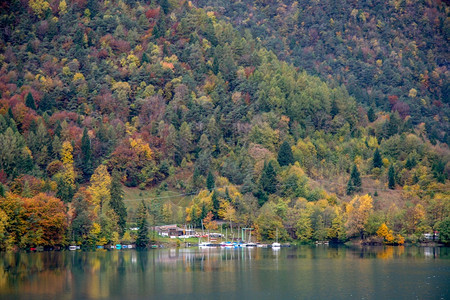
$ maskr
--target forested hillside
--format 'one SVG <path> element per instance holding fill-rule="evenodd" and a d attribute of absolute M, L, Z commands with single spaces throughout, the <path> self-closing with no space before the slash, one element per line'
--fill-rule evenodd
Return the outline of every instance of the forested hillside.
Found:
<path fill-rule="evenodd" d="M 418 240 L 423 233 L 440 229 L 443 242 L 449 238 L 450 213 L 450 153 L 444 137 L 448 128 L 448 103 L 443 98 L 446 69 L 441 67 L 441 83 L 429 89 L 416 88 L 415 97 L 387 92 L 400 86 L 393 83 L 382 94 L 392 100 L 392 108 L 354 92 L 350 95 L 345 85 L 339 85 L 342 74 L 330 72 L 330 82 L 311 75 L 311 68 L 298 68 L 294 56 L 289 58 L 269 50 L 268 41 L 253 37 L 252 31 L 241 32 L 219 17 L 220 7 L 202 9 L 187 1 L 14 0 L 1 5 L 0 87 L 0 248 L 64 245 L 74 242 L 87 246 L 104 245 L 122 240 L 144 246 L 148 243 L 148 226 L 172 223 L 214 226 L 217 219 L 238 226 L 254 227 L 259 240 L 273 240 L 277 230 L 281 240 L 330 240 L 338 242 L 371 236 L 390 244 Z M 151 191 L 155 196 L 134 205 L 123 195 L 125 191 Z M 393 108 L 415 102 L 416 97 L 426 101 L 420 107 L 423 117 L 414 109 L 407 111 Z M 161 195 L 168 191 L 190 197 L 183 205 Z M 441 44 L 429 52 L 437 57 L 443 56 Z M 380 60 L 388 60 L 389 55 L 381 51 Z M 136 235 L 129 227 L 140 227 Z M 250 29 L 259 30 L 255 23 Z"/>
<path fill-rule="evenodd" d="M 450 9 L 447 1 L 421 1 L 411 0 L 377 1 L 367 0 L 361 1 L 347 0 L 343 1 L 323 0 L 287 1 L 280 0 L 242 1 L 197 0 L 198 5 L 215 10 L 217 17 L 228 20 L 243 32 L 248 29 L 255 37 L 261 38 L 262 45 L 275 52 L 279 58 L 288 61 L 312 74 L 316 74 L 333 86 L 343 84 L 348 90 L 365 109 L 396 111 L 404 118 L 408 116 L 415 125 L 424 122 L 430 140 L 449 143 L 450 89 L 449 56 L 450 28 Z"/>

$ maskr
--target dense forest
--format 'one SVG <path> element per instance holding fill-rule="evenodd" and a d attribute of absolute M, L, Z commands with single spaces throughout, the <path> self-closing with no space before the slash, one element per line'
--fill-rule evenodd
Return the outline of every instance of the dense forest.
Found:
<path fill-rule="evenodd" d="M 271 1 L 256 1 L 254 6 L 241 1 L 203 3 L 186 1 L 13 0 L 1 3 L 0 86 L 0 250 L 75 243 L 91 247 L 124 241 L 147 246 L 152 225 L 176 223 L 216 228 L 218 220 L 236 226 L 253 227 L 259 241 L 273 240 L 277 231 L 281 240 L 346 242 L 351 239 L 397 244 L 419 241 L 424 233 L 439 231 L 442 242 L 450 242 L 450 151 L 448 147 L 448 51 L 449 9 L 445 3 L 392 1 L 386 8 L 362 1 L 353 4 L 343 1 L 341 9 L 320 1 L 271 5 Z M 155 196 L 133 203 L 126 195 L 133 190 L 154 192 Z M 176 203 L 162 194 L 168 191 L 185 196 L 185 202 Z M 403 18 L 385 18 L 377 32 L 379 17 L 394 11 Z M 426 18 L 416 10 L 428 11 L 435 19 Z M 426 30 L 402 30 L 426 25 Z M 291 25 L 286 14 L 294 11 Z M 233 11 L 240 12 L 241 21 Z"/>
<path fill-rule="evenodd" d="M 410 116 L 414 126 L 424 121 L 429 139 L 433 143 L 437 140 L 449 144 L 449 134 L 448 119 L 450 115 L 450 76 L 448 71 L 450 31 L 450 25 L 448 1 L 424 1 L 410 0 L 376 1 L 369 0 L 359 1 L 350 0 L 340 1 L 321 0 L 291 1 L 276 0 L 242 1 L 197 0 L 198 5 L 215 11 L 217 15 L 229 21 L 241 31 L 249 30 L 254 36 L 260 38 L 263 46 L 273 51 L 280 59 L 288 61 L 312 74 L 316 74 L 332 86 L 344 84 L 351 95 L 367 110 L 397 111 L 402 117 Z"/>

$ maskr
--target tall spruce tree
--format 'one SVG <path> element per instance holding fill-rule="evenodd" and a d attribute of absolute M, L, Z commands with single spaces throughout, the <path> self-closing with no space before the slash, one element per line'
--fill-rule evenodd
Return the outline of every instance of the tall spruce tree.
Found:
<path fill-rule="evenodd" d="M 357 164 L 355 164 L 352 169 L 350 178 L 347 185 L 347 195 L 351 195 L 354 191 L 360 191 L 361 189 L 362 183 L 361 179 L 360 174 L 356 165 Z"/>
<path fill-rule="evenodd" d="M 215 188 L 215 180 L 213 174 L 209 170 L 206 181 L 206 185 L 208 190 L 211 191 Z"/>
<path fill-rule="evenodd" d="M 373 158 L 373 168 L 381 168 L 383 165 L 381 156 L 378 148 L 377 148 L 374 153 Z"/>
<path fill-rule="evenodd" d="M 276 177 L 277 175 L 272 163 L 272 161 L 270 161 L 267 165 L 265 162 L 264 166 L 260 180 L 260 185 L 263 191 L 268 192 L 266 193 L 272 194 L 276 192 L 277 188 L 277 179 Z"/>
<path fill-rule="evenodd" d="M 370 122 L 374 122 L 376 119 L 376 115 L 375 115 L 373 107 L 370 107 L 367 114 L 368 118 L 368 119 Z"/>
<path fill-rule="evenodd" d="M 88 128 L 84 128 L 83 135 L 81 141 L 81 168 L 83 172 L 83 176 L 86 180 L 90 178 L 93 173 L 92 154 L 91 144 L 87 129 Z"/>
<path fill-rule="evenodd" d="M 388 185 L 389 189 L 394 189 L 395 187 L 395 170 L 392 164 L 391 165 L 389 168 L 388 175 Z"/>
<path fill-rule="evenodd" d="M 219 217 L 218 216 L 218 213 L 220 206 L 219 200 L 215 191 L 214 190 L 212 196 L 213 212 L 215 218 Z"/>
<path fill-rule="evenodd" d="M 291 147 L 287 141 L 284 141 L 279 150 L 278 155 L 278 162 L 280 165 L 281 166 L 286 166 L 291 164 L 294 163 L 294 159 Z"/>
<path fill-rule="evenodd" d="M 29 92 L 26 97 L 25 104 L 28 107 L 34 110 L 36 110 L 35 100 L 34 99 L 31 93 L 32 92 Z"/>
<path fill-rule="evenodd" d="M 148 215 L 147 208 L 143 200 L 142 200 L 138 208 L 137 213 L 137 225 L 139 229 L 138 230 L 136 242 L 136 246 L 139 248 L 146 248 L 149 242 L 149 234 L 147 217 Z"/>
<path fill-rule="evenodd" d="M 123 193 L 122 185 L 120 179 L 120 174 L 115 170 L 113 173 L 110 192 L 111 196 L 110 202 L 110 206 L 116 213 L 119 219 L 118 223 L 120 230 L 120 236 L 125 232 L 127 215 L 127 211 L 123 201 L 124 191 Z"/>

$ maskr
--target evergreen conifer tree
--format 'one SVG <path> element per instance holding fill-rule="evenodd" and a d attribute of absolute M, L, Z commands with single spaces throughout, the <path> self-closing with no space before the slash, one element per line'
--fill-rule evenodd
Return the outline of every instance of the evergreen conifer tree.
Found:
<path fill-rule="evenodd" d="M 138 208 L 137 213 L 137 225 L 139 229 L 138 230 L 136 242 L 136 246 L 139 248 L 146 248 L 149 242 L 148 227 L 147 215 L 148 216 L 147 208 L 143 200 L 142 199 L 141 203 Z"/>
<path fill-rule="evenodd" d="M 373 168 L 381 168 L 383 165 L 381 156 L 379 151 L 378 148 L 377 148 L 374 153 L 373 158 Z"/>
<path fill-rule="evenodd" d="M 32 92 L 29 92 L 26 97 L 25 105 L 30 108 L 34 110 L 36 110 L 35 100 L 34 99 L 31 93 Z"/>
<path fill-rule="evenodd" d="M 370 107 L 367 114 L 368 118 L 368 119 L 370 122 L 374 122 L 376 119 L 376 118 L 373 107 Z"/>
<path fill-rule="evenodd" d="M 395 170 L 392 164 L 391 165 L 389 168 L 388 175 L 388 185 L 389 189 L 394 189 L 395 187 Z"/>
<path fill-rule="evenodd" d="M 220 205 L 217 195 L 215 191 L 214 190 L 212 196 L 213 212 L 215 218 L 219 217 L 218 216 L 218 213 Z"/>
<path fill-rule="evenodd" d="M 127 215 L 127 211 L 123 201 L 124 191 L 123 193 L 122 185 L 120 179 L 120 174 L 115 170 L 112 177 L 110 193 L 111 195 L 110 203 L 110 207 L 114 210 L 117 215 L 119 219 L 118 224 L 120 228 L 120 233 L 122 236 L 125 231 Z"/>
<path fill-rule="evenodd" d="M 272 194 L 276 192 L 277 188 L 277 181 L 276 177 L 277 175 L 272 163 L 272 161 L 271 160 L 268 164 L 264 164 L 264 166 L 260 180 L 260 185 L 263 191 L 268 192 L 266 193 Z"/>
<path fill-rule="evenodd" d="M 352 169 L 350 178 L 347 185 L 347 191 L 346 189 L 347 195 L 353 194 L 352 193 L 355 191 L 359 191 L 361 190 L 361 186 L 362 184 L 360 174 L 356 165 L 357 164 L 355 164 Z"/>
<path fill-rule="evenodd" d="M 339 112 L 339 110 L 336 100 L 333 100 L 331 104 L 331 108 L 330 113 L 332 117 L 335 117 Z"/>
<path fill-rule="evenodd" d="M 206 181 L 206 185 L 208 190 L 211 191 L 215 188 L 215 180 L 213 174 L 209 170 Z"/>
<path fill-rule="evenodd" d="M 91 144 L 87 129 L 88 128 L 84 128 L 83 135 L 81 141 L 81 153 L 82 159 L 81 166 L 83 173 L 85 179 L 89 179 L 92 174 L 93 174 L 92 153 Z"/>
<path fill-rule="evenodd" d="M 278 155 L 278 162 L 280 165 L 281 166 L 286 166 L 291 164 L 294 163 L 294 159 L 291 147 L 287 141 L 284 141 L 279 150 Z"/>

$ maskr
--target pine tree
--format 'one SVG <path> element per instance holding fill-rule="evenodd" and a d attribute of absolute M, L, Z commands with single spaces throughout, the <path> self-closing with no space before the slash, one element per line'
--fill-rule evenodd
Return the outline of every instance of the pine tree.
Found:
<path fill-rule="evenodd" d="M 169 10 L 169 4 L 168 0 L 160 0 L 160 5 L 162 10 L 164 14 L 167 14 Z"/>
<path fill-rule="evenodd" d="M 142 199 L 140 206 L 138 207 L 137 214 L 137 225 L 139 229 L 138 230 L 136 242 L 136 246 L 139 248 L 146 248 L 149 242 L 148 228 L 147 215 L 148 217 L 147 208 L 143 200 Z"/>
<path fill-rule="evenodd" d="M 359 191 L 361 187 L 362 184 L 360 174 L 358 169 L 356 165 L 354 165 L 352 171 L 351 176 L 353 184 L 356 188 L 357 191 Z"/>
<path fill-rule="evenodd" d="M 49 94 L 45 93 L 42 98 L 39 104 L 39 109 L 42 113 L 47 111 L 51 110 L 54 105 L 55 105 L 55 101 L 53 99 Z"/>
<path fill-rule="evenodd" d="M 36 110 L 35 100 L 34 99 L 31 93 L 32 92 L 29 92 L 26 97 L 25 105 L 30 108 L 34 110 Z"/>
<path fill-rule="evenodd" d="M 277 181 L 276 177 L 277 175 L 272 163 L 272 161 L 271 160 L 268 164 L 264 164 L 264 166 L 260 180 L 260 185 L 263 191 L 268 192 L 266 193 L 272 194 L 276 192 L 277 188 Z"/>
<path fill-rule="evenodd" d="M 388 175 L 388 185 L 389 189 L 394 189 L 395 187 L 395 170 L 392 164 L 389 168 Z"/>
<path fill-rule="evenodd" d="M 350 178 L 347 184 L 347 186 L 346 191 L 347 195 L 351 195 L 355 190 L 355 187 L 353 186 L 352 179 Z"/>
<path fill-rule="evenodd" d="M 362 184 L 360 174 L 356 165 L 354 165 L 352 169 L 350 178 L 347 185 L 347 195 L 349 195 L 353 193 L 355 191 L 359 191 L 361 190 L 361 186 Z"/>
<path fill-rule="evenodd" d="M 383 165 L 381 156 L 379 151 L 378 148 L 377 148 L 374 153 L 373 158 L 373 168 L 381 168 Z"/>
<path fill-rule="evenodd" d="M 368 119 L 370 122 L 374 122 L 376 119 L 376 118 L 373 107 L 369 107 L 371 108 L 369 109 L 367 114 L 368 118 Z"/>
<path fill-rule="evenodd" d="M 83 135 L 81 141 L 81 153 L 82 163 L 81 167 L 83 172 L 84 178 L 87 179 L 92 175 L 93 171 L 92 159 L 92 155 L 91 144 L 87 129 L 88 128 L 84 128 Z"/>
<path fill-rule="evenodd" d="M 150 63 L 150 59 L 147 53 L 144 52 L 142 56 L 142 63 Z"/>
<path fill-rule="evenodd" d="M 331 107 L 330 114 L 333 118 L 334 117 L 339 113 L 339 110 L 336 100 L 333 100 L 331 104 Z"/>
<path fill-rule="evenodd" d="M 220 206 L 219 200 L 215 191 L 214 190 L 211 198 L 213 206 L 213 213 L 215 218 L 219 217 L 218 216 L 218 213 Z"/>
<path fill-rule="evenodd" d="M 156 24 L 153 29 L 153 36 L 157 39 L 164 36 L 166 31 L 166 26 L 165 17 L 164 15 L 160 15 L 160 16 L 158 19 Z"/>
<path fill-rule="evenodd" d="M 291 147 L 287 141 L 284 141 L 279 150 L 278 155 L 278 162 L 280 165 L 281 166 L 286 166 L 294 163 L 294 159 Z"/>
<path fill-rule="evenodd" d="M 110 192 L 111 196 L 110 202 L 110 206 L 115 212 L 119 218 L 118 223 L 121 231 L 120 233 L 122 236 L 125 231 L 127 215 L 127 211 L 123 201 L 124 191 L 123 193 L 122 185 L 120 179 L 120 174 L 115 170 L 113 173 Z"/>
<path fill-rule="evenodd" d="M 213 175 L 209 170 L 206 181 L 206 185 L 208 190 L 211 191 L 215 188 L 215 180 Z"/>

